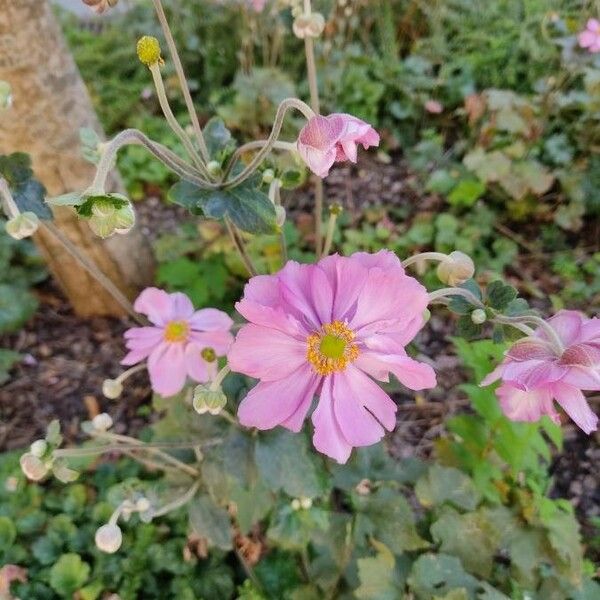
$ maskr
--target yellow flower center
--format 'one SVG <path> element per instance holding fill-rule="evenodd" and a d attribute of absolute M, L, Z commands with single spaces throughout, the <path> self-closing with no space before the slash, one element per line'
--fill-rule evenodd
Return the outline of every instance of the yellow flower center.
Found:
<path fill-rule="evenodd" d="M 358 356 L 359 352 L 358 347 L 354 341 L 354 333 L 343 323 L 338 320 L 328 324 L 323 325 L 320 331 L 310 334 L 307 339 L 307 359 L 312 365 L 316 373 L 323 376 L 332 374 L 337 371 L 343 371 L 349 363 L 353 362 Z"/>
<path fill-rule="evenodd" d="M 185 321 L 171 321 L 165 326 L 164 333 L 164 339 L 169 342 L 182 342 L 186 341 L 189 333 L 189 324 Z"/>

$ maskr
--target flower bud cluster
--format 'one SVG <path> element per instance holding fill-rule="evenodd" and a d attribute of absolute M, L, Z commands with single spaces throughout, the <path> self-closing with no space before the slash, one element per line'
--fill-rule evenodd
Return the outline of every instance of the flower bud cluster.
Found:
<path fill-rule="evenodd" d="M 193 398 L 193 408 L 200 414 L 209 413 L 213 415 L 218 415 L 227 403 L 227 398 L 221 389 L 216 390 L 212 390 L 210 386 L 203 385 L 199 385 L 194 389 Z"/>

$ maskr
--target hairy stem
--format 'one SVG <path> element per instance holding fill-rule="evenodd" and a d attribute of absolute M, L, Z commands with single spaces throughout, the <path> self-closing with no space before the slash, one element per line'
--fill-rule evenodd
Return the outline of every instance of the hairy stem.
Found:
<path fill-rule="evenodd" d="M 244 265 L 251 276 L 256 276 L 258 272 L 252 260 L 247 251 L 244 243 L 234 224 L 230 220 L 229 218 L 225 217 L 225 223 L 229 234 L 237 250 Z"/>
<path fill-rule="evenodd" d="M 439 300 L 443 300 L 446 298 L 454 296 L 461 296 L 467 299 L 472 304 L 479 308 L 485 308 L 485 305 L 470 291 L 464 288 L 456 287 L 450 287 L 437 290 L 433 292 L 429 293 L 429 302 L 433 303 Z"/>
<path fill-rule="evenodd" d="M 323 247 L 322 256 L 327 257 L 331 249 L 336 223 L 338 216 L 337 212 L 330 212 L 325 242 Z"/>
<path fill-rule="evenodd" d="M 152 517 L 153 519 L 164 515 L 183 506 L 193 499 L 197 492 L 200 486 L 200 481 L 196 481 L 183 495 L 153 512 L 152 510 Z"/>
<path fill-rule="evenodd" d="M 208 162 L 210 158 L 208 151 L 202 132 L 186 78 L 176 45 L 160 0 L 153 0 L 158 19 L 162 28 L 167 44 L 171 58 L 173 61 L 186 106 L 189 114 L 194 132 L 197 139 L 200 151 L 205 162 Z"/>
<path fill-rule="evenodd" d="M 423 261 L 431 261 L 442 262 L 448 259 L 448 255 L 438 252 L 424 252 L 412 256 L 402 261 L 402 266 L 405 268 L 413 264 Z"/>
<path fill-rule="evenodd" d="M 0 177 L 0 197 L 5 214 L 10 219 L 17 217 L 21 213 L 14 199 L 6 181 L 3 177 Z"/>

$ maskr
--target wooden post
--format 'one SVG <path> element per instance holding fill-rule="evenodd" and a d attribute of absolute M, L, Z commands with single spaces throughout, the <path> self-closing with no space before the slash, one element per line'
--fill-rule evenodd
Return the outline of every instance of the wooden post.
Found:
<path fill-rule="evenodd" d="M 0 155 L 22 150 L 32 157 L 35 175 L 46 187 L 50 196 L 85 190 L 93 179 L 94 167 L 82 158 L 80 153 L 79 128 L 91 127 L 100 132 L 99 124 L 83 82 L 47 0 L 0 0 L 0 80 L 8 81 L 13 91 L 13 107 L 0 113 Z M 137 227 L 125 237 L 117 235 L 104 241 L 94 235 L 86 224 L 68 209 L 55 210 L 56 225 L 129 297 L 134 296 L 138 288 L 151 282 L 153 262 L 149 246 Z M 46 231 L 36 235 L 36 241 L 52 273 L 66 294 L 76 313 L 82 316 L 101 315 L 123 315 L 123 310 L 103 288 L 79 266 Z M 120 183 L 116 179 L 111 191 L 119 191 Z"/>

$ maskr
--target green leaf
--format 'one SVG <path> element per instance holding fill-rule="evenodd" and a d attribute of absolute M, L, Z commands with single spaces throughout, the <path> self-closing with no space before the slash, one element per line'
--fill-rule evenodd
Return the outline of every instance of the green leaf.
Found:
<path fill-rule="evenodd" d="M 41 219 L 52 219 L 52 213 L 45 202 L 45 197 L 46 191 L 43 185 L 33 177 L 33 172 L 31 168 L 31 161 L 29 155 L 22 153 L 16 153 L 8 155 L 0 155 L 0 176 L 4 177 L 8 183 L 10 189 L 14 200 L 20 212 L 33 212 Z"/>
<path fill-rule="evenodd" d="M 16 527 L 13 522 L 9 517 L 5 516 L 0 516 L 0 551 L 7 551 L 12 545 L 16 539 L 17 533 Z"/>
<path fill-rule="evenodd" d="M 461 206 L 470 207 L 482 196 L 486 189 L 485 183 L 482 182 L 476 179 L 462 179 L 456 186 L 448 196 L 448 202 L 454 206 Z"/>
<path fill-rule="evenodd" d="M 432 600 L 450 592 L 462 588 L 473 594 L 478 586 L 478 580 L 464 571 L 459 558 L 440 553 L 436 555 L 428 553 L 419 557 L 413 565 L 408 581 L 411 590 L 419 600 Z"/>
<path fill-rule="evenodd" d="M 85 562 L 81 558 L 78 554 L 72 553 L 62 555 L 56 563 L 52 567 L 50 571 L 50 585 L 58 594 L 66 598 L 70 597 L 85 584 L 88 579 L 90 572 L 90 566 Z"/>
<path fill-rule="evenodd" d="M 266 194 L 257 188 L 256 178 L 249 178 L 238 186 L 222 190 L 209 190 L 200 188 L 186 181 L 180 181 L 171 188 L 168 195 L 171 201 L 186 208 L 195 215 L 203 214 L 208 218 L 219 219 L 227 217 L 241 230 L 251 233 L 273 233 L 277 230 L 275 210 L 274 206 Z"/>
<path fill-rule="evenodd" d="M 195 533 L 207 539 L 210 545 L 215 546 L 223 550 L 230 550 L 232 547 L 232 533 L 229 514 L 226 510 L 216 505 L 212 499 L 207 495 L 203 495 L 195 498 L 189 503 L 188 508 L 191 527 Z"/>
<path fill-rule="evenodd" d="M 48 443 L 54 446 L 59 446 L 62 442 L 62 436 L 60 432 L 60 423 L 56 418 L 49 423 L 47 427 L 46 434 L 45 438 Z"/>
<path fill-rule="evenodd" d="M 17 330 L 31 317 L 37 308 L 38 304 L 36 297 L 29 290 L 7 284 L 0 284 L 0 333 L 8 333 Z"/>
<path fill-rule="evenodd" d="M 306 548 L 315 534 L 328 529 L 329 525 L 329 512 L 314 506 L 308 509 L 294 510 L 288 502 L 276 513 L 266 536 L 281 547 L 290 550 L 301 550 Z"/>
<path fill-rule="evenodd" d="M 373 537 L 382 542 L 395 553 L 399 554 L 403 552 L 426 548 L 429 544 L 420 537 L 416 530 L 414 516 L 408 502 L 400 492 L 383 486 L 375 492 L 365 496 L 353 494 L 353 499 L 357 510 L 355 534 L 359 543 L 363 543 L 365 537 Z"/>
<path fill-rule="evenodd" d="M 259 481 L 256 485 L 249 489 L 238 486 L 234 488 L 231 494 L 231 501 L 235 503 L 237 508 L 236 514 L 241 533 L 246 534 L 250 531 L 252 527 L 265 517 L 270 511 L 274 505 L 274 498 L 272 493 L 267 489 L 263 483 Z"/>
<path fill-rule="evenodd" d="M 322 474 L 316 465 L 314 453 L 308 451 L 306 440 L 303 435 L 294 434 L 282 429 L 278 429 L 272 432 L 261 434 L 257 441 L 255 455 L 260 478 L 274 491 L 283 490 L 292 497 L 315 497 L 324 492 L 324 484 Z"/>
<path fill-rule="evenodd" d="M 482 329 L 482 325 L 474 323 L 470 315 L 469 314 L 461 316 L 458 320 L 457 325 L 457 335 L 465 338 L 469 340 L 474 338 L 481 334 Z"/>
<path fill-rule="evenodd" d="M 487 298 L 491 307 L 497 310 L 502 311 L 507 308 L 512 301 L 515 300 L 518 294 L 517 290 L 513 287 L 504 283 L 499 280 L 497 280 L 490 283 L 487 288 Z"/>
<path fill-rule="evenodd" d="M 416 483 L 415 492 L 421 504 L 426 507 L 437 506 L 448 503 L 467 510 L 474 510 L 480 502 L 480 496 L 471 479 L 459 470 L 452 467 L 444 467 L 433 463 L 428 472 Z"/>
<path fill-rule="evenodd" d="M 235 141 L 230 132 L 225 125 L 224 121 L 218 117 L 212 117 L 206 124 L 203 130 L 203 135 L 205 140 L 209 155 L 213 159 L 219 160 L 220 155 L 223 151 L 235 148 Z"/>
<path fill-rule="evenodd" d="M 373 541 L 378 553 L 376 557 L 361 558 L 357 560 L 358 570 L 358 575 L 360 582 L 360 586 L 354 591 L 354 595 L 361 600 L 396 600 L 402 596 L 403 588 L 403 582 L 396 569 L 396 563 L 395 558 L 391 551 L 381 542 Z"/>
<path fill-rule="evenodd" d="M 0 385 L 8 381 L 9 377 L 9 372 L 14 366 L 20 362 L 22 355 L 19 353 L 9 349 L 0 348 Z"/>
<path fill-rule="evenodd" d="M 467 154 L 463 160 L 464 165 L 471 171 L 475 173 L 480 180 L 486 183 L 498 181 L 509 174 L 511 166 L 511 161 L 507 158 L 505 154 L 499 151 L 495 151 L 488 153 L 484 152 L 482 148 L 476 148 L 475 150 Z"/>
<path fill-rule="evenodd" d="M 456 180 L 447 169 L 436 169 L 430 176 L 426 184 L 426 190 L 432 192 L 444 195 L 449 194 L 456 184 Z"/>

